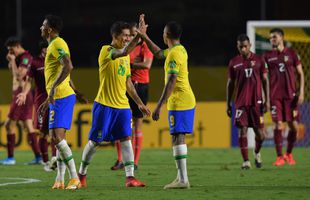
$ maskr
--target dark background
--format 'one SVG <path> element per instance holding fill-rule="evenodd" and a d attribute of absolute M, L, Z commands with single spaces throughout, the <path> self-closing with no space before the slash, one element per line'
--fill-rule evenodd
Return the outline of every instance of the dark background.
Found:
<path fill-rule="evenodd" d="M 101 46 L 110 43 L 111 39 L 109 32 L 110 27 L 113 22 L 117 20 L 132 21 L 137 21 L 140 13 L 146 13 L 146 21 L 149 25 L 148 31 L 150 36 L 157 44 L 163 48 L 165 47 L 162 41 L 162 34 L 165 23 L 171 20 L 179 21 L 183 26 L 184 31 L 182 39 L 183 45 L 187 48 L 189 56 L 189 64 L 197 66 L 213 66 L 226 65 L 229 59 L 236 54 L 235 43 L 235 39 L 238 34 L 246 32 L 246 20 L 305 20 L 310 19 L 310 13 L 307 1 L 295 0 L 202 0 L 182 0 L 178 1 L 160 0 L 153 1 L 153 0 L 144 1 L 140 0 L 127 1 L 121 0 L 108 1 L 98 0 L 71 0 L 63 1 L 55 0 L 51 1 L 25 0 L 21 0 L 22 16 L 22 32 L 21 36 L 24 48 L 29 50 L 34 55 L 38 53 L 37 46 L 40 36 L 40 27 L 46 14 L 53 14 L 61 16 L 64 22 L 64 28 L 61 35 L 67 42 L 70 48 L 74 65 L 80 67 L 96 67 L 98 54 Z M 0 43 L 1 47 L 0 56 L 0 68 L 6 68 L 7 64 L 5 57 L 7 51 L 3 44 L 8 36 L 16 35 L 16 0 L 1 0 L 0 19 L 1 26 L 0 33 Z M 155 61 L 155 66 L 161 64 Z"/>

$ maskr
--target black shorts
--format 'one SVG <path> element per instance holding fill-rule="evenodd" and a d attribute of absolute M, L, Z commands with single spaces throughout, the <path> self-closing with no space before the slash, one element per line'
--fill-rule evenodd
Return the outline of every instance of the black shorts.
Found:
<path fill-rule="evenodd" d="M 140 98 L 145 105 L 147 104 L 148 100 L 148 92 L 149 84 L 137 83 L 133 83 L 137 93 Z M 127 94 L 127 96 L 129 100 L 130 107 L 132 111 L 132 116 L 135 118 L 143 118 L 143 114 L 139 109 L 137 105 L 131 97 Z"/>

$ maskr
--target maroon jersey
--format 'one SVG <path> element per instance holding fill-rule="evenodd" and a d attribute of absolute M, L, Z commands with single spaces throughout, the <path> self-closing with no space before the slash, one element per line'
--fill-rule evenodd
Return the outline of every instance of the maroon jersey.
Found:
<path fill-rule="evenodd" d="M 34 58 L 30 67 L 28 70 L 28 76 L 34 79 L 36 87 L 35 90 L 35 103 L 38 103 L 39 99 L 43 99 L 43 101 L 47 98 L 47 94 L 45 86 L 44 67 L 44 57 L 40 55 L 39 57 Z M 39 104 L 40 106 L 40 103 Z"/>
<path fill-rule="evenodd" d="M 295 75 L 295 67 L 301 63 L 297 54 L 293 50 L 288 48 L 283 48 L 285 49 L 281 52 L 274 50 L 267 52 L 263 55 L 268 66 L 270 81 L 270 93 L 271 101 L 278 99 L 293 99 L 296 94 Z"/>
<path fill-rule="evenodd" d="M 262 57 L 251 52 L 251 56 L 247 59 L 246 59 L 239 55 L 230 60 L 228 73 L 228 77 L 233 81 L 233 84 L 236 83 L 236 90 L 235 101 L 236 107 L 249 106 L 254 106 L 262 103 L 262 80 L 263 73 L 267 73 L 267 68 L 265 67 L 265 63 Z"/>
<path fill-rule="evenodd" d="M 16 63 L 17 67 L 21 67 L 26 68 L 30 67 L 31 64 L 33 59 L 31 55 L 28 51 L 25 51 L 25 52 L 18 56 L 17 55 L 15 62 L 16 60 Z"/>

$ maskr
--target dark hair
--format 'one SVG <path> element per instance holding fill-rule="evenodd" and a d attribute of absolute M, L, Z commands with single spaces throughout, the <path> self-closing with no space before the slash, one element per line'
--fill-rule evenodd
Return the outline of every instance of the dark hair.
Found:
<path fill-rule="evenodd" d="M 43 48 L 47 48 L 48 46 L 48 42 L 45 40 L 41 40 L 38 45 L 39 47 L 40 52 Z"/>
<path fill-rule="evenodd" d="M 136 28 L 138 28 L 138 24 L 135 22 L 130 22 L 129 25 L 130 30 L 131 29 L 135 27 Z"/>
<path fill-rule="evenodd" d="M 14 46 L 21 45 L 21 42 L 19 38 L 15 36 L 10 36 L 12 37 L 9 37 L 6 41 L 4 45 L 6 46 L 4 47 L 10 47 Z"/>
<path fill-rule="evenodd" d="M 115 35 L 117 36 L 121 34 L 123 29 L 130 29 L 130 28 L 129 24 L 123 21 L 118 21 L 114 23 L 113 23 L 110 30 L 111 36 Z"/>
<path fill-rule="evenodd" d="M 284 31 L 282 29 L 278 28 L 274 28 L 270 30 L 270 33 L 279 33 L 283 38 L 284 34 Z"/>
<path fill-rule="evenodd" d="M 51 15 L 46 15 L 45 18 L 46 19 L 49 26 L 51 28 L 58 33 L 60 33 L 60 30 L 61 32 L 63 26 L 63 22 L 61 18 L 59 16 Z"/>
<path fill-rule="evenodd" d="M 240 34 L 239 36 L 238 34 L 237 41 L 242 42 L 246 41 L 250 41 L 248 36 L 245 34 Z"/>
<path fill-rule="evenodd" d="M 167 23 L 166 26 L 168 30 L 168 37 L 172 39 L 180 39 L 182 34 L 182 26 L 178 23 L 174 21 L 171 21 Z"/>

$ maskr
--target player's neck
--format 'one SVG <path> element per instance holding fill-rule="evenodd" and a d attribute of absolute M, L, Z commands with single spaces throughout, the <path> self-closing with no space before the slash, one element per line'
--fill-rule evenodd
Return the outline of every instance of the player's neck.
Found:
<path fill-rule="evenodd" d="M 277 51 L 282 52 L 284 49 L 285 48 L 283 44 L 281 44 L 277 46 Z"/>
<path fill-rule="evenodd" d="M 180 44 L 180 40 L 168 40 L 168 47 L 171 48 L 175 46 Z"/>
<path fill-rule="evenodd" d="M 52 41 L 60 35 L 56 34 L 53 34 L 51 33 L 47 39 L 48 43 L 52 43 L 50 42 Z"/>

